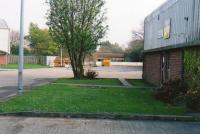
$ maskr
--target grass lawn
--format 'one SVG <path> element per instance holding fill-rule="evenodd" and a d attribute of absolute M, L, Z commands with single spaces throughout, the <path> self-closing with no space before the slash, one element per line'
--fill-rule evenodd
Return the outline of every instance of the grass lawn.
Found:
<path fill-rule="evenodd" d="M 142 80 L 138 80 L 128 79 L 126 80 L 135 87 L 155 87 L 152 85 L 147 83 Z"/>
<path fill-rule="evenodd" d="M 59 79 L 53 83 L 60 83 L 75 84 L 83 84 L 98 85 L 115 85 L 120 86 L 123 84 L 117 79 L 100 79 L 90 80 L 86 79 L 84 80 L 80 80 L 68 79 L 62 78 L 64 79 Z"/>
<path fill-rule="evenodd" d="M 104 89 L 96 88 L 90 88 L 70 86 L 57 85 L 49 84 L 44 86 L 38 87 L 34 90 L 27 92 L 22 96 L 18 96 L 6 102 L 0 103 L 0 112 L 71 112 L 78 113 L 82 112 L 97 113 L 102 113 L 107 112 L 111 113 L 132 114 L 151 114 L 156 115 L 154 114 L 167 115 L 179 115 L 184 114 L 185 110 L 184 108 L 171 106 L 155 100 L 153 99 L 151 90 L 128 89 L 118 88 L 102 88 Z"/>
<path fill-rule="evenodd" d="M 35 64 L 25 64 L 24 67 L 26 69 L 32 69 L 43 68 L 47 68 L 49 67 L 45 65 Z M 18 64 L 9 64 L 7 65 L 0 65 L 0 68 L 7 69 L 17 69 L 18 68 Z"/>

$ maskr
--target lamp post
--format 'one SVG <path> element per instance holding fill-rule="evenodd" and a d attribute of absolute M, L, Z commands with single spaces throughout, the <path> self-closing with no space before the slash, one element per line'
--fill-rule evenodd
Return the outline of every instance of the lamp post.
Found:
<path fill-rule="evenodd" d="M 23 74 L 24 62 L 24 58 L 23 60 L 24 56 L 24 0 L 21 0 L 21 6 L 20 21 L 20 39 L 19 52 L 18 67 L 18 90 L 20 94 L 23 92 Z"/>

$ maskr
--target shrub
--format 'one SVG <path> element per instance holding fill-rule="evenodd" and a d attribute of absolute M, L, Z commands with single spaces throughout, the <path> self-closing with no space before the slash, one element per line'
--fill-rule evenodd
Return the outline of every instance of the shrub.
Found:
<path fill-rule="evenodd" d="M 86 78 L 89 79 L 95 79 L 98 75 L 98 73 L 97 72 L 92 70 L 88 70 L 85 75 Z"/>
<path fill-rule="evenodd" d="M 185 96 L 185 100 L 186 106 L 190 109 L 194 111 L 200 111 L 200 55 L 198 49 L 185 49 L 184 54 L 184 60 L 185 76 L 185 80 L 190 90 L 189 90 Z"/>
<path fill-rule="evenodd" d="M 190 89 L 200 90 L 200 55 L 198 50 L 190 49 L 186 49 L 184 52 L 184 61 L 185 75 L 185 79 Z"/>
<path fill-rule="evenodd" d="M 170 81 L 163 84 L 161 88 L 160 88 L 156 91 L 155 96 L 156 99 L 164 102 L 167 103 L 175 105 L 184 103 L 184 99 L 185 95 L 187 92 L 187 85 L 181 80 L 173 80 L 175 81 Z"/>
<path fill-rule="evenodd" d="M 200 112 L 200 91 L 198 90 L 189 90 L 186 95 L 185 98 L 187 108 L 188 108 L 193 111 L 198 112 Z"/>

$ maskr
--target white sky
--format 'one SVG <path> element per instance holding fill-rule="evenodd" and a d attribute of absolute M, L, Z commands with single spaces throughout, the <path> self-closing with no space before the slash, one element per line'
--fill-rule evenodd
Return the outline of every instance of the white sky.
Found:
<path fill-rule="evenodd" d="M 106 0 L 107 15 L 108 19 L 107 22 L 109 26 L 109 31 L 107 32 L 106 39 L 114 43 L 115 42 L 119 43 L 121 45 L 126 45 L 131 39 L 131 34 L 132 30 L 137 29 L 138 29 L 141 23 L 143 22 L 144 18 L 160 5 L 167 0 Z M 46 24 L 45 26 L 46 20 L 45 15 L 48 8 L 46 4 L 45 5 L 45 0 L 25 0 L 25 30 L 26 34 L 28 31 L 28 27 L 30 22 L 32 22 L 36 23 L 42 28 L 46 27 Z M 19 24 L 20 6 L 20 0 L 0 0 L 0 18 L 5 19 L 8 23 L 10 28 L 16 30 L 20 29 L 19 28 Z"/>

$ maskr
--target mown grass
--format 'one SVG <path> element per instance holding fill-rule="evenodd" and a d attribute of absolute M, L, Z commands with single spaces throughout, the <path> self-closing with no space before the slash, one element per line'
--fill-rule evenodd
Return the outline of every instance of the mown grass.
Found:
<path fill-rule="evenodd" d="M 156 100 L 152 96 L 153 92 L 150 90 L 131 89 L 117 88 L 91 88 L 71 86 L 56 85 L 52 84 L 49 84 L 44 86 L 38 87 L 31 91 L 27 92 L 20 96 L 18 96 L 6 102 L 0 103 L 0 112 L 25 112 L 29 111 L 34 112 L 59 112 L 82 113 L 103 113 L 107 112 L 110 113 L 133 114 L 141 114 L 164 115 L 181 115 L 185 113 L 185 109 L 181 107 L 177 107 L 165 104 Z"/>
<path fill-rule="evenodd" d="M 48 66 L 39 64 L 25 64 L 24 67 L 24 69 L 33 69 L 44 68 L 48 68 Z M 17 69 L 18 68 L 18 64 L 9 64 L 7 65 L 0 65 L 0 68 L 7 69 Z"/>

